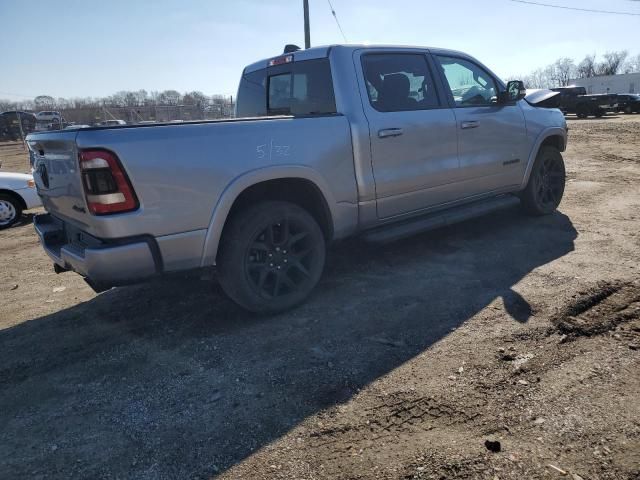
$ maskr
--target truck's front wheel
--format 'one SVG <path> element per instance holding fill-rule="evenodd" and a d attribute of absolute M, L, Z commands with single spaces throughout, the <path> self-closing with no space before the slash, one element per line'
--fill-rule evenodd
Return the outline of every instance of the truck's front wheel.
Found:
<path fill-rule="evenodd" d="M 307 211 L 292 203 L 279 201 L 268 201 L 245 209 L 234 216 L 225 228 L 217 260 L 219 281 L 224 291 L 237 303 L 248 310 L 260 313 L 273 313 L 291 308 L 305 300 L 319 281 L 324 267 L 326 250 L 324 236 L 317 222 Z"/>
<path fill-rule="evenodd" d="M 565 179 L 566 175 L 564 162 L 561 154 L 555 147 L 545 146 L 540 149 L 536 158 L 527 186 L 520 196 L 522 204 L 526 212 L 533 215 L 545 215 L 553 213 L 559 205 L 563 196 L 565 185 Z"/>

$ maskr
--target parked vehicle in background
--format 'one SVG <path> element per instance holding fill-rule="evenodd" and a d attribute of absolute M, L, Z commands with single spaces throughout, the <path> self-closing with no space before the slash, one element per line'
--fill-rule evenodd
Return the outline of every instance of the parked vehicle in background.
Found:
<path fill-rule="evenodd" d="M 63 120 L 61 113 L 56 111 L 41 111 L 36 114 L 36 121 L 53 123 L 54 122 L 61 123 Z"/>
<path fill-rule="evenodd" d="M 25 136 L 35 130 L 36 124 L 36 117 L 32 113 L 21 111 L 8 111 L 0 113 L 0 140 L 13 140 L 13 141 L 21 139 L 21 134 Z"/>
<path fill-rule="evenodd" d="M 97 126 L 115 126 L 126 125 L 127 123 L 123 120 L 116 119 L 112 119 L 110 120 L 106 120 L 98 123 Z"/>
<path fill-rule="evenodd" d="M 62 128 L 62 124 L 57 122 L 50 122 L 46 121 L 42 122 L 43 121 L 37 121 L 35 131 L 38 132 L 44 131 L 59 130 Z"/>
<path fill-rule="evenodd" d="M 623 112 L 628 114 L 635 113 L 640 113 L 640 95 L 636 94 L 617 94 L 617 112 Z"/>
<path fill-rule="evenodd" d="M 585 118 L 589 116 L 601 117 L 609 111 L 615 111 L 617 98 L 616 94 L 587 94 L 585 87 L 570 86 L 566 87 L 559 87 L 550 89 L 560 93 L 559 103 L 561 111 L 566 114 L 568 113 L 575 114 L 580 118 Z"/>
<path fill-rule="evenodd" d="M 565 171 L 562 155 L 568 138 L 565 118 L 558 109 L 537 107 L 534 100 L 526 100 L 523 82 L 506 83 L 470 55 L 450 50 L 400 47 L 339 45 L 297 51 L 251 64 L 242 73 L 237 99 L 237 116 L 252 118 L 104 128 L 31 134 L 27 139 L 35 169 L 34 176 L 47 213 L 36 217 L 35 228 L 57 271 L 73 270 L 83 275 L 96 290 L 138 281 L 162 273 L 216 265 L 220 285 L 231 298 L 246 309 L 257 312 L 278 312 L 304 301 L 318 282 L 324 269 L 326 244 L 359 233 L 366 241 L 382 243 L 521 203 L 525 211 L 536 216 L 553 213 L 564 195 Z"/>
<path fill-rule="evenodd" d="M 41 202 L 36 190 L 33 176 L 28 174 L 4 172 L 0 172 L 0 229 L 5 229 L 16 223 L 21 217 L 23 210 L 34 208 L 41 206 Z"/>
<path fill-rule="evenodd" d="M 41 111 L 36 114 L 36 118 L 37 122 L 35 131 L 40 131 L 59 130 L 64 127 L 64 119 L 60 112 L 54 111 Z"/>

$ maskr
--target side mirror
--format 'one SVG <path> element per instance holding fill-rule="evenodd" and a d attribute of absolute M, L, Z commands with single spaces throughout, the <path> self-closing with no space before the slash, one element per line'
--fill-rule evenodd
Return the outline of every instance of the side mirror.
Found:
<path fill-rule="evenodd" d="M 500 103 L 510 103 L 518 101 L 522 99 L 526 96 L 526 89 L 523 81 L 517 80 L 512 80 L 507 83 L 506 89 L 504 92 L 500 92 Z"/>

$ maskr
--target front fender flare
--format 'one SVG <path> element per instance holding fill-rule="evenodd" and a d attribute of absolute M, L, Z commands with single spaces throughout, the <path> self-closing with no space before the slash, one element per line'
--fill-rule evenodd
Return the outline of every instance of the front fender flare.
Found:
<path fill-rule="evenodd" d="M 201 266 L 214 265 L 222 233 L 227 217 L 235 201 L 241 193 L 251 186 L 265 181 L 289 178 L 296 178 L 310 181 L 316 186 L 324 197 L 332 218 L 335 229 L 336 210 L 336 202 L 332 192 L 324 178 L 313 168 L 297 165 L 277 165 L 249 171 L 234 179 L 225 187 L 216 204 L 209 223 L 203 247 Z"/>
<path fill-rule="evenodd" d="M 523 181 L 521 188 L 525 188 L 529 180 L 534 163 L 541 146 L 546 139 L 553 136 L 561 136 L 563 139 L 563 143 L 566 147 L 567 139 L 567 131 L 561 127 L 548 127 L 541 132 L 536 139 L 530 152 Z"/>

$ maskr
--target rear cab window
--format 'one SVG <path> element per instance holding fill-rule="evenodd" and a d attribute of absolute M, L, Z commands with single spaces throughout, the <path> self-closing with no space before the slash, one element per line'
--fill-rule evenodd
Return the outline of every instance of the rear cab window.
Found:
<path fill-rule="evenodd" d="M 287 115 L 302 116 L 336 114 L 335 99 L 330 64 L 328 58 L 299 61 L 274 66 L 243 74 L 238 93 L 236 116 L 241 117 L 256 117 L 274 115 Z"/>

